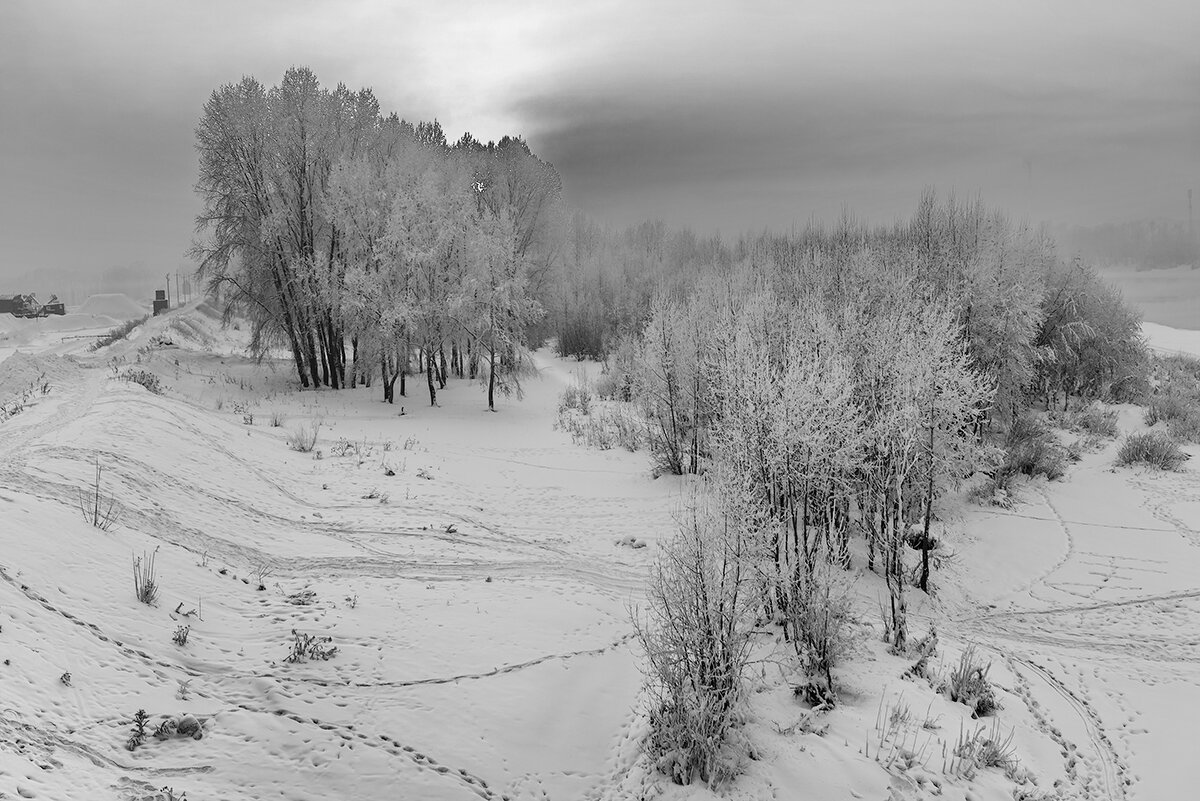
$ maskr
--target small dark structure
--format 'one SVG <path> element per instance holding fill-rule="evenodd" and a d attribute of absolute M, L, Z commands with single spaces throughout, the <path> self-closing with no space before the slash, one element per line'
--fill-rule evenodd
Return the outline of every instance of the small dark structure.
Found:
<path fill-rule="evenodd" d="M 155 290 L 155 297 L 153 303 L 153 315 L 157 316 L 160 312 L 168 310 L 170 308 L 169 301 L 166 296 L 166 290 Z"/>
<path fill-rule="evenodd" d="M 65 315 L 65 305 L 58 301 L 56 294 L 52 296 L 48 304 L 40 304 L 34 294 L 30 294 L 6 296 L 0 297 L 0 313 L 7 313 L 16 317 L 29 318 L 45 317 L 52 314 L 57 315 Z"/>

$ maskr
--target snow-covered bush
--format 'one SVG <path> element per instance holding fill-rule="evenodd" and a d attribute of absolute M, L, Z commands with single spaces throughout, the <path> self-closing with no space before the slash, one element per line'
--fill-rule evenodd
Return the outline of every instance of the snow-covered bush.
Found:
<path fill-rule="evenodd" d="M 1066 449 L 1059 443 L 1052 429 L 1045 422 L 1030 414 L 1016 418 L 1005 442 L 1006 454 L 1004 465 L 1000 468 L 1002 473 L 1034 476 L 1041 475 L 1050 480 L 1061 478 L 1065 473 L 1067 461 Z"/>
<path fill-rule="evenodd" d="M 1163 422 L 1173 438 L 1184 442 L 1200 442 L 1200 361 L 1185 357 L 1167 357 L 1158 360 L 1155 365 L 1155 372 L 1158 385 L 1155 391 L 1147 400 L 1145 421 L 1150 427 Z"/>
<path fill-rule="evenodd" d="M 604 402 L 591 407 L 588 414 L 582 414 L 576 409 L 561 410 L 555 428 L 568 432 L 575 443 L 602 450 L 608 450 L 619 447 L 634 453 L 643 446 L 645 425 L 638 417 L 636 411 L 623 404 Z"/>
<path fill-rule="evenodd" d="M 585 416 L 589 414 L 591 408 L 592 394 L 586 383 L 569 385 L 560 395 L 558 407 L 559 416 L 568 411 L 576 411 Z"/>
<path fill-rule="evenodd" d="M 1119 450 L 1116 462 L 1120 467 L 1135 464 L 1146 464 L 1164 470 L 1174 471 L 1179 469 L 1188 456 L 1171 436 L 1161 432 L 1141 432 L 1129 436 Z"/>
<path fill-rule="evenodd" d="M 337 647 L 331 645 L 332 637 L 307 634 L 292 629 L 293 639 L 290 652 L 284 659 L 289 663 L 299 663 L 312 660 L 325 661 L 333 658 L 337 652 Z"/>
<path fill-rule="evenodd" d="M 147 735 L 147 730 L 146 726 L 149 721 L 149 716 L 144 709 L 139 709 L 134 715 L 132 720 L 130 736 L 126 743 L 127 750 L 133 751 L 144 743 Z"/>
<path fill-rule="evenodd" d="M 154 736 L 161 741 L 178 737 L 200 740 L 203 736 L 203 725 L 199 719 L 189 713 L 165 718 L 159 723 L 154 732 Z"/>
<path fill-rule="evenodd" d="M 732 527 L 712 501 L 697 501 L 681 523 L 679 534 L 664 549 L 649 585 L 649 620 L 636 619 L 638 638 L 646 655 L 650 727 L 646 750 L 657 769 L 681 785 L 698 779 L 713 788 L 737 774 L 741 760 L 735 730 L 743 717 L 744 675 L 750 643 L 747 620 L 752 594 L 749 584 L 750 566 L 744 563 L 744 543 L 729 533 Z"/>
<path fill-rule="evenodd" d="M 852 646 L 852 595 L 850 583 L 845 573 L 821 562 L 808 574 L 795 581 L 787 607 L 787 619 L 794 645 L 809 677 L 822 683 L 826 698 L 833 698 L 834 684 L 831 669 L 841 662 Z"/>
<path fill-rule="evenodd" d="M 1092 403 L 1066 417 L 1064 421 L 1070 428 L 1098 437 L 1102 437 L 1110 439 L 1116 438 L 1119 434 L 1117 410 L 1106 408 L 1096 403 Z"/>
<path fill-rule="evenodd" d="M 596 394 L 600 399 L 627 402 L 633 400 L 634 376 L 638 351 L 638 342 L 634 337 L 624 336 L 617 343 L 608 356 L 601 374 L 596 378 L 594 388 Z"/>
<path fill-rule="evenodd" d="M 1000 708 L 988 677 L 991 664 L 984 665 L 977 656 L 976 648 L 972 643 L 961 654 L 959 664 L 952 668 L 946 683 L 945 689 L 951 700 L 971 707 L 973 717 L 985 717 L 991 715 Z"/>
<path fill-rule="evenodd" d="M 307 453 L 312 451 L 317 440 L 321 422 L 315 421 L 307 424 L 302 423 L 290 430 L 287 435 L 287 442 L 290 449 L 301 453 Z"/>
<path fill-rule="evenodd" d="M 1028 773 L 1021 767 L 1014 743 L 1015 730 L 1011 729 L 1006 737 L 1002 731 L 998 720 L 994 720 L 990 726 L 980 725 L 970 731 L 961 732 L 952 752 L 955 759 L 951 764 L 951 773 L 961 776 L 971 776 L 977 768 L 999 767 L 1009 779 L 1019 783 L 1026 783 Z M 1018 797 L 1014 787 L 1014 798 Z"/>
<path fill-rule="evenodd" d="M 158 376 L 153 373 L 143 369 L 128 368 L 121 372 L 119 376 L 122 380 L 132 383 L 139 384 L 152 393 L 158 395 L 163 395 L 164 389 Z"/>
<path fill-rule="evenodd" d="M 122 508 L 113 494 L 104 492 L 102 488 L 102 468 L 97 457 L 95 463 L 95 477 L 90 487 L 79 491 L 78 498 L 78 506 L 84 520 L 90 525 L 105 532 L 111 531 L 117 524 L 121 515 Z"/>
<path fill-rule="evenodd" d="M 127 321 L 111 329 L 104 335 L 98 338 L 89 348 L 92 352 L 124 339 L 135 329 L 144 323 L 149 319 L 149 315 L 145 315 L 139 318 Z"/>

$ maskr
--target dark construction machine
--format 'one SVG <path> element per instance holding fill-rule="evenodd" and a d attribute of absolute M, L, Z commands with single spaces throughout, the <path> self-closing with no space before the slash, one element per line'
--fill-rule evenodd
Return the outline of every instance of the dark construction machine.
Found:
<path fill-rule="evenodd" d="M 7 313 L 16 317 L 27 318 L 34 318 L 66 314 L 65 305 L 58 301 L 57 295 L 52 295 L 49 302 L 44 304 L 39 303 L 35 294 L 24 294 L 0 296 L 0 314 Z"/>

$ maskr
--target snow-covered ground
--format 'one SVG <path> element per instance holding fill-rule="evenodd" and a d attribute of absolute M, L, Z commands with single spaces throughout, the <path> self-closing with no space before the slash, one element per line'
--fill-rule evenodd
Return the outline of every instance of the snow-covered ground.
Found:
<path fill-rule="evenodd" d="M 1178 329 L 1147 322 L 1142 327 L 1144 336 L 1153 351 L 1165 354 L 1194 356 L 1200 358 L 1200 331 Z"/>
<path fill-rule="evenodd" d="M 51 389 L 0 426 L 0 798 L 165 799 L 164 786 L 203 799 L 708 798 L 706 789 L 662 787 L 636 759 L 644 725 L 629 610 L 641 603 L 645 577 L 687 488 L 679 479 L 652 479 L 645 454 L 582 449 L 553 427 L 558 396 L 581 366 L 539 354 L 542 377 L 490 415 L 478 386 L 453 380 L 431 409 L 419 383 L 395 405 L 382 404 L 379 389 L 295 392 L 290 366 L 241 357 L 247 332 L 220 328 L 213 308 L 195 304 L 153 319 L 126 340 L 94 353 L 57 331 L 23 335 L 21 353 L 0 365 L 0 399 L 46 378 Z M 910 595 L 914 636 L 936 623 L 943 642 L 936 669 L 945 670 L 972 641 L 990 660 L 1003 711 L 982 725 L 925 683 L 900 677 L 913 660 L 889 655 L 877 638 L 874 604 L 882 585 L 856 558 L 862 638 L 840 676 L 842 706 L 814 719 L 789 690 L 784 644 L 761 641 L 747 731 L 756 758 L 728 794 L 736 798 L 894 798 L 1009 799 L 1035 789 L 996 770 L 956 771 L 951 752 L 965 730 L 994 725 L 1044 790 L 1093 799 L 1191 798 L 1191 715 L 1200 703 L 1200 483 L 1192 469 L 1172 475 L 1112 468 L 1115 442 L 1075 466 L 1067 481 L 1030 486 L 1012 511 L 963 506 L 945 520 L 955 556 L 939 575 L 937 596 Z M 157 721 L 184 712 L 203 722 L 203 739 L 174 738 L 125 750 L 132 714 L 141 707 Z M 103 486 L 125 509 L 118 526 L 106 533 L 85 524 L 77 506 L 100 462 Z M 156 552 L 160 599 L 150 607 L 133 598 L 132 558 Z M 334 659 L 289 664 L 293 631 L 333 638 Z M 163 397 L 114 378 L 111 361 L 154 371 L 168 388 Z M 289 430 L 321 423 L 315 453 L 296 453 L 286 443 Z M 1200 352 L 1200 337 L 1148 329 L 1155 346 Z M 630 533 L 650 544 L 640 550 L 616 544 Z M 1126 408 L 1121 425 L 1140 428 L 1140 414 Z M 185 646 L 171 640 L 179 626 L 191 626 Z"/>

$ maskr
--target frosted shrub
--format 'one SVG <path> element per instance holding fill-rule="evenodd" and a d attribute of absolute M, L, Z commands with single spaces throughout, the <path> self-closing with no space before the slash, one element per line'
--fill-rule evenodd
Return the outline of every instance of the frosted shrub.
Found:
<path fill-rule="evenodd" d="M 1089 434 L 1110 439 L 1117 437 L 1119 433 L 1116 410 L 1104 408 L 1097 404 L 1091 404 L 1075 413 L 1072 422 L 1072 427 Z"/>
<path fill-rule="evenodd" d="M 963 652 L 958 665 L 952 669 L 945 688 L 951 700 L 966 705 L 972 709 L 972 717 L 983 717 L 991 715 L 1000 708 L 988 677 L 991 664 L 983 665 L 978 658 L 975 646 L 970 644 Z"/>
<path fill-rule="evenodd" d="M 149 319 L 149 315 L 145 315 L 139 318 L 130 320 L 111 329 L 104 335 L 98 338 L 95 342 L 90 345 L 89 350 L 95 351 L 124 339 L 135 329 Z"/>
<path fill-rule="evenodd" d="M 592 396 L 590 391 L 586 385 L 573 385 L 566 388 L 560 395 L 558 409 L 560 415 L 570 410 L 578 411 L 582 415 L 586 416 L 590 413 Z"/>
<path fill-rule="evenodd" d="M 1130 435 L 1122 445 L 1118 453 L 1116 463 L 1120 466 L 1135 464 L 1144 464 L 1164 470 L 1174 471 L 1179 469 L 1188 456 L 1170 435 L 1159 432 L 1144 432 Z"/>
<path fill-rule="evenodd" d="M 152 393 L 158 395 L 163 395 L 164 389 L 157 375 L 148 371 L 143 369 L 128 368 L 120 373 L 119 377 L 123 380 L 127 382 L 139 384 Z"/>
<path fill-rule="evenodd" d="M 802 577 L 793 585 L 792 594 L 786 610 L 791 636 L 806 672 L 817 685 L 816 696 L 809 698 L 820 703 L 832 702 L 834 688 L 832 668 L 841 662 L 852 646 L 851 630 L 852 598 L 848 581 L 826 563 L 818 563 L 807 576 Z"/>
<path fill-rule="evenodd" d="M 638 637 L 647 657 L 647 678 L 651 707 L 647 753 L 658 769 L 680 785 L 698 779 L 713 787 L 731 778 L 739 770 L 740 758 L 734 731 L 741 719 L 744 696 L 743 676 L 749 652 L 749 628 L 746 623 L 750 592 L 738 541 L 732 539 L 720 515 L 707 508 L 692 508 L 675 539 L 664 549 L 649 586 L 649 621 L 636 620 Z"/>
<path fill-rule="evenodd" d="M 1187 442 L 1200 442 L 1200 361 L 1184 357 L 1167 357 L 1156 361 L 1155 372 L 1160 385 L 1148 399 L 1145 421 L 1148 425 L 1153 426 L 1160 422 L 1165 424 L 1169 433 L 1177 440 Z"/>
<path fill-rule="evenodd" d="M 320 636 L 303 633 L 292 629 L 293 639 L 290 653 L 284 658 L 287 663 L 298 663 L 310 661 L 326 661 L 333 658 L 338 650 L 336 646 L 331 645 L 332 638 L 328 636 Z"/>
<path fill-rule="evenodd" d="M 608 450 L 619 447 L 632 452 L 639 450 L 644 442 L 644 425 L 635 412 L 624 405 L 606 402 L 593 405 L 590 413 L 585 416 L 571 410 L 561 411 L 556 427 L 570 434 L 574 443 L 601 450 Z"/>
<path fill-rule="evenodd" d="M 1014 421 L 1006 442 L 1007 457 L 1000 471 L 1011 474 L 1019 473 L 1031 476 L 1042 475 L 1051 481 L 1060 478 L 1065 474 L 1067 459 L 1066 449 L 1061 445 L 1048 425 L 1032 415 L 1025 415 Z"/>
<path fill-rule="evenodd" d="M 302 453 L 308 453 L 312 451 L 317 440 L 320 427 L 320 422 L 314 422 L 310 424 L 301 424 L 290 430 L 287 435 L 288 446 L 293 450 Z"/>

